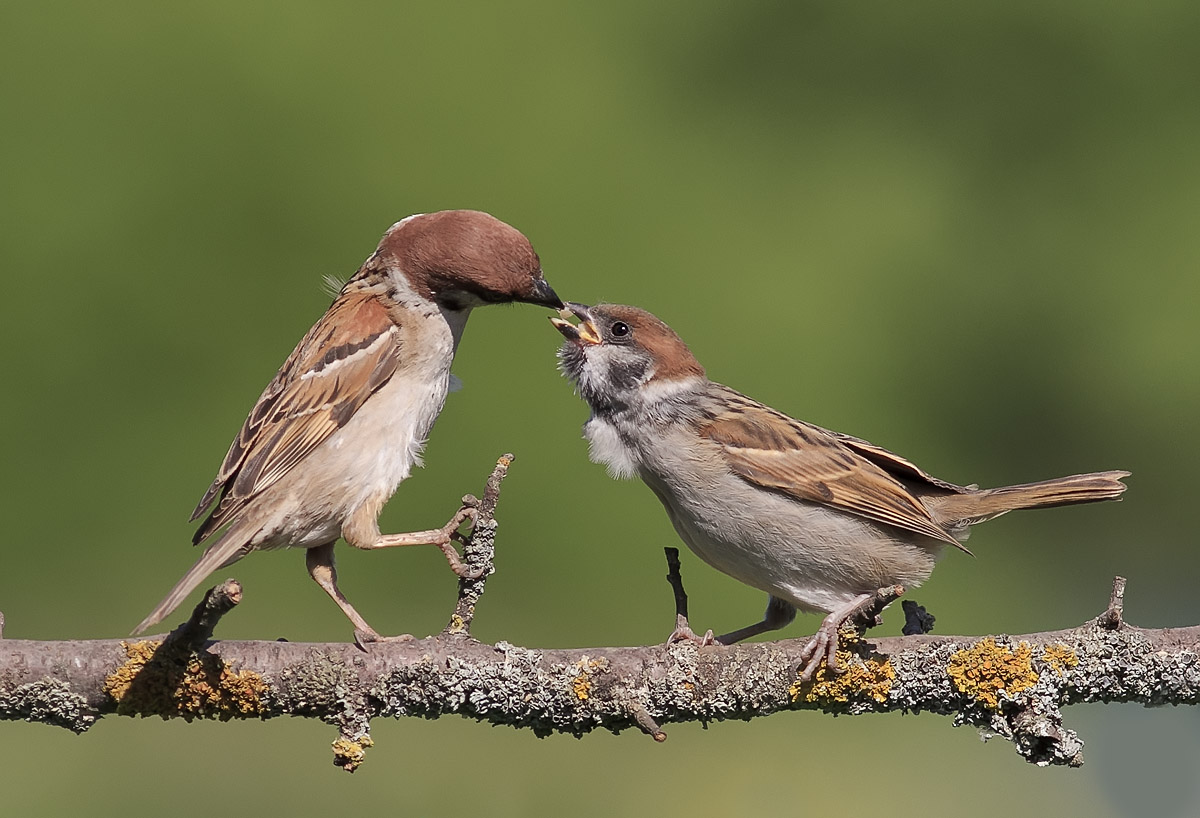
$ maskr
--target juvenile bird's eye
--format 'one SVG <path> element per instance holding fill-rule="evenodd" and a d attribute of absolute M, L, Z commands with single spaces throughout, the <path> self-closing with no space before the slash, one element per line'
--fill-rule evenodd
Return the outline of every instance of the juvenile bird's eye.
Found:
<path fill-rule="evenodd" d="M 625 322 L 617 321 L 612 324 L 610 328 L 610 333 L 615 337 L 624 337 L 629 335 L 631 331 L 629 326 Z"/>

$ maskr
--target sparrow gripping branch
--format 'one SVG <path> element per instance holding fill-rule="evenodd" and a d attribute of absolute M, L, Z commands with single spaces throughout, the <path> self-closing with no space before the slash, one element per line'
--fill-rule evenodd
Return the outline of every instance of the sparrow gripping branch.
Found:
<path fill-rule="evenodd" d="M 818 710 L 838 714 L 923 711 L 953 716 L 955 725 L 969 725 L 1010 740 L 1019 754 L 1033 764 L 1082 764 L 1082 740 L 1064 724 L 1062 707 L 1083 702 L 1136 702 L 1147 706 L 1200 704 L 1200 678 L 1195 669 L 1200 647 L 1200 627 L 1140 629 L 1109 616 L 1070 629 L 1022 635 L 873 637 L 847 641 L 841 658 L 846 672 L 836 675 L 820 670 L 806 683 L 797 674 L 805 639 L 699 647 L 689 642 L 618 648 L 528 649 L 505 642 L 490 645 L 445 632 L 435 637 L 373 646 L 365 653 L 352 643 L 210 642 L 202 652 L 171 661 L 160 676 L 140 675 L 157 654 L 156 643 L 115 640 L 43 642 L 7 638 L 0 641 L 0 719 L 36 721 L 83 732 L 101 715 L 146 714 L 184 718 L 265 718 L 287 715 L 317 718 L 339 726 L 338 765 L 351 770 L 362 761 L 370 720 L 381 717 L 460 715 L 497 725 L 531 728 L 539 735 L 634 729 L 663 740 L 662 725 L 688 721 L 746 720 L 785 710 Z"/>
<path fill-rule="evenodd" d="M 565 340 L 559 352 L 560 368 L 592 410 L 583 430 L 593 461 L 606 464 L 614 477 L 640 477 L 663 505 L 681 540 L 708 564 L 769 596 L 763 619 L 715 638 L 726 646 L 791 624 L 800 609 L 827 614 L 804 650 L 803 681 L 811 681 L 822 664 L 831 672 L 838 668 L 840 629 L 865 610 L 878 610 L 880 589 L 917 587 L 929 577 L 939 559 L 952 548 L 964 551 L 970 527 L 1012 511 L 1120 499 L 1128 471 L 1114 470 L 985 489 L 942 481 L 903 457 L 867 441 L 798 420 L 710 379 L 685 342 L 665 323 L 641 308 L 614 304 L 586 305 L 570 302 L 566 312 L 580 321 L 550 318 Z M 714 641 L 710 632 L 699 638 L 680 615 L 668 641 L 690 641 L 703 647 Z"/>
<path fill-rule="evenodd" d="M 351 621 L 359 642 L 385 641 L 347 599 L 338 585 L 333 548 L 339 537 L 353 547 L 366 550 L 432 544 L 441 548 L 455 574 L 462 568 L 451 544 L 472 509 L 463 508 L 442 528 L 384 536 L 377 523 L 380 510 L 420 461 L 420 453 L 451 389 L 453 359 L 471 310 L 485 305 L 518 302 L 559 309 L 564 305 L 543 276 L 540 259 L 527 238 L 513 227 L 481 211 L 455 210 L 409 216 L 389 228 L 372 254 L 343 286 L 326 312 L 302 338 L 254 404 L 191 519 L 203 519 L 193 538 L 194 544 L 208 543 L 202 556 L 134 630 L 139 635 L 163 620 L 215 570 L 229 566 L 256 550 L 295 548 L 305 551 L 309 574 Z"/>

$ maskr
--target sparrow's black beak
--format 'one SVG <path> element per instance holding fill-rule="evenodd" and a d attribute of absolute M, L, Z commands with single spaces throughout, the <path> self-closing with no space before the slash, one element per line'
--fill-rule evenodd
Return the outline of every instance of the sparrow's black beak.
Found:
<path fill-rule="evenodd" d="M 558 310 L 564 309 L 564 303 L 545 280 L 540 278 L 534 280 L 532 291 L 529 295 L 518 299 L 523 302 L 535 304 Z"/>
<path fill-rule="evenodd" d="M 550 321 L 564 336 L 567 340 L 580 346 L 601 344 L 601 339 L 591 319 L 590 308 L 585 305 L 574 302 L 566 302 L 564 309 L 560 310 L 560 317 L 551 317 Z M 577 326 L 565 318 L 568 314 L 579 318 L 581 322 Z"/>

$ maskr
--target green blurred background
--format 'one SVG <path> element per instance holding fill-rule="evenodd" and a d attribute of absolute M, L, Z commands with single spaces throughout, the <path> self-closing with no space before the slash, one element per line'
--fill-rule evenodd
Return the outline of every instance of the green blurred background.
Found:
<path fill-rule="evenodd" d="M 975 559 L 951 553 L 916 598 L 937 614 L 940 633 L 1023 632 L 1072 626 L 1102 610 L 1113 573 L 1129 576 L 1127 616 L 1145 626 L 1196 624 L 1194 525 L 1200 285 L 1200 8 L 1193 3 L 629 3 L 16 3 L 0 9 L 0 205 L 3 221 L 4 538 L 0 596 L 9 638 L 105 638 L 125 635 L 194 560 L 187 518 L 255 397 L 328 300 L 321 277 L 351 275 L 389 224 L 410 213 L 460 206 L 489 210 L 532 238 L 554 287 L 571 300 L 633 302 L 657 312 L 686 338 L 713 377 L 798 416 L 887 445 L 947 479 L 991 485 L 1122 466 L 1135 472 L 1125 503 L 1009 516 L 975 532 Z M 82 738 L 39 725 L 0 723 L 0 778 L 10 814 L 211 814 L 213 797 L 240 812 L 454 814 L 470 809 L 494 815 L 730 814 L 884 804 L 922 815 L 1193 815 L 1200 811 L 1200 719 L 1194 711 L 1092 706 L 1067 711 L 1089 745 L 1083 770 L 1039 769 L 937 716 L 836 719 L 805 712 L 746 723 L 671 726 L 665 746 L 635 734 L 546 739 L 460 720 L 378 722 L 368 763 L 352 778 L 330 766 L 331 727 L 305 720 L 223 725 L 105 719 Z M 467 387 L 451 397 L 428 446 L 429 466 L 403 485 L 381 521 L 386 531 L 439 525 L 507 449 L 518 454 L 502 500 L 499 567 L 478 614 L 477 636 L 529 646 L 639 645 L 663 639 L 673 622 L 661 548 L 677 541 L 652 494 L 589 463 L 579 429 L 587 411 L 555 372 L 556 336 L 541 310 L 520 306 L 476 313 L 455 368 Z M 429 634 L 446 622 L 456 584 L 434 548 L 368 554 L 340 551 L 343 589 L 380 631 Z M 255 554 L 230 571 L 246 584 L 246 602 L 221 625 L 222 637 L 348 640 L 348 624 L 306 575 L 300 553 Z M 756 620 L 765 599 L 684 555 L 694 623 L 720 631 Z M 803 616 L 785 635 L 808 633 L 817 619 Z"/>

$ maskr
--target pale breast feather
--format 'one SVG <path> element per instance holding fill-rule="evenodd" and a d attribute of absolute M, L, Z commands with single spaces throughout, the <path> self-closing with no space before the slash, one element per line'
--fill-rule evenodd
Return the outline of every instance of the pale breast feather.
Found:
<path fill-rule="evenodd" d="M 610 475 L 616 479 L 630 479 L 637 473 L 638 464 L 634 452 L 623 442 L 617 429 L 610 422 L 598 417 L 593 417 L 584 425 L 584 435 L 590 445 L 589 457 L 593 462 L 607 466 Z"/>

